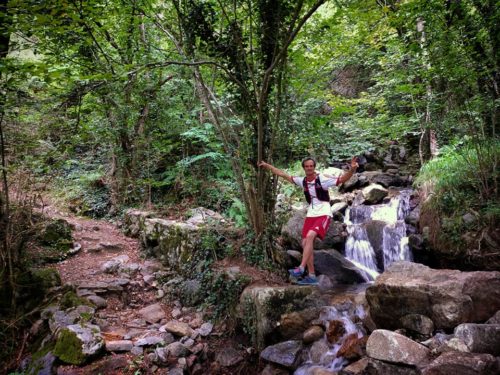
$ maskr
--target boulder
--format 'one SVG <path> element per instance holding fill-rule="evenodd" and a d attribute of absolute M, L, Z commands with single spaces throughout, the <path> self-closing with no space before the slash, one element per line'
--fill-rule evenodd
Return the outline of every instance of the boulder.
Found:
<path fill-rule="evenodd" d="M 98 354 L 104 347 L 104 341 L 100 333 L 100 329 L 98 326 L 87 323 L 79 323 L 81 324 L 70 325 L 59 331 L 53 353 L 57 357 L 63 362 L 76 365 L 80 365 L 87 361 L 90 358 Z"/>
<path fill-rule="evenodd" d="M 209 209 L 202 207 L 198 207 L 190 210 L 190 218 L 186 222 L 189 224 L 195 225 L 197 226 L 209 224 L 211 222 L 218 222 L 216 223 L 224 222 L 224 218 L 218 213 Z"/>
<path fill-rule="evenodd" d="M 392 363 L 398 363 L 404 365 L 409 365 L 418 366 L 428 363 L 430 359 L 430 352 L 428 348 L 400 334 L 386 330 L 375 330 L 368 339 L 366 349 L 368 357 Z"/>
<path fill-rule="evenodd" d="M 162 308 L 160 304 L 154 304 L 143 308 L 137 312 L 148 322 L 151 323 L 155 323 L 166 317 L 166 315 Z"/>
<path fill-rule="evenodd" d="M 500 310 L 496 312 L 495 315 L 494 315 L 486 321 L 486 324 L 500 324 Z"/>
<path fill-rule="evenodd" d="M 338 251 L 331 249 L 329 250 L 318 250 L 314 252 L 314 264 L 316 273 L 327 276 L 334 282 L 340 284 L 346 284 L 363 283 L 365 280 L 361 271 Z"/>
<path fill-rule="evenodd" d="M 423 370 L 422 375 L 441 375 L 445 374 L 468 375 L 497 375 L 500 371 L 497 359 L 493 356 L 488 354 L 481 354 L 457 352 L 445 352 L 433 361 Z"/>
<path fill-rule="evenodd" d="M 372 184 L 368 186 L 364 188 L 363 187 L 362 193 L 364 197 L 367 204 L 376 204 L 381 202 L 383 198 L 384 198 L 388 195 L 388 191 L 383 186 L 376 184 Z"/>
<path fill-rule="evenodd" d="M 288 221 L 286 225 L 283 226 L 282 231 L 282 235 L 285 246 L 291 249 L 298 250 L 302 249 L 302 227 L 308 210 L 304 209 L 294 211 L 291 217 Z M 346 236 L 345 227 L 343 223 L 332 221 L 330 225 L 324 240 L 316 240 L 314 246 L 317 249 L 341 248 Z"/>
<path fill-rule="evenodd" d="M 401 366 L 370 358 L 366 357 L 349 365 L 339 372 L 339 375 L 421 375 L 421 371 L 414 366 Z"/>
<path fill-rule="evenodd" d="M 324 332 L 323 328 L 317 325 L 313 325 L 313 326 L 307 329 L 303 334 L 303 340 L 304 344 L 309 344 L 314 342 L 318 340 L 323 337 Z"/>
<path fill-rule="evenodd" d="M 293 369 L 297 368 L 298 362 L 300 357 L 300 353 L 302 349 L 302 345 L 301 341 L 292 340 L 283 342 L 267 347 L 260 353 L 260 357 L 265 360 L 275 363 L 288 368 Z"/>
<path fill-rule="evenodd" d="M 411 331 L 419 334 L 423 336 L 431 336 L 434 330 L 434 324 L 432 320 L 428 317 L 424 315 L 418 314 L 409 314 L 400 318 L 400 326 Z"/>
<path fill-rule="evenodd" d="M 240 301 L 238 307 L 238 316 L 247 332 L 251 334 L 253 344 L 261 351 L 279 327 L 278 323 L 282 314 L 292 311 L 299 312 L 308 308 L 315 307 L 320 301 L 311 295 L 315 288 L 304 286 L 270 287 L 252 286 L 246 287 L 240 296 Z M 301 325 L 301 330 L 296 330 L 296 332 L 302 332 L 304 328 Z"/>
<path fill-rule="evenodd" d="M 395 262 L 381 275 L 377 279 L 375 283 L 366 290 L 366 298 L 370 307 L 370 314 L 378 328 L 395 329 L 401 328 L 401 318 L 409 314 L 418 314 L 428 317 L 433 321 L 435 329 L 449 330 L 464 322 L 483 322 L 492 316 L 500 307 L 500 272 L 463 272 L 455 270 L 435 270 L 420 264 L 408 262 Z"/>
<path fill-rule="evenodd" d="M 359 338 L 357 333 L 352 333 L 345 338 L 343 343 L 341 347 L 337 353 L 337 357 L 343 357 L 349 360 L 353 360 L 358 359 L 365 355 L 366 349 L 366 344 L 369 336 L 364 336 Z"/>
<path fill-rule="evenodd" d="M 194 332 L 194 330 L 190 327 L 188 323 L 181 322 L 177 321 L 171 321 L 166 324 L 163 327 L 166 331 L 171 333 L 177 336 L 183 337 L 185 336 L 190 337 Z"/>
<path fill-rule="evenodd" d="M 216 360 L 221 366 L 226 367 L 234 366 L 243 360 L 243 357 L 240 352 L 235 349 L 231 347 L 226 348 L 217 354 L 216 359 Z"/>
<path fill-rule="evenodd" d="M 500 325 L 490 324 L 477 324 L 468 323 L 464 324 L 461 324 L 454 329 L 454 338 L 449 341 L 448 346 L 456 346 L 456 350 L 465 351 L 475 353 L 487 353 L 496 356 L 500 356 Z M 464 350 L 459 350 L 463 348 Z"/>

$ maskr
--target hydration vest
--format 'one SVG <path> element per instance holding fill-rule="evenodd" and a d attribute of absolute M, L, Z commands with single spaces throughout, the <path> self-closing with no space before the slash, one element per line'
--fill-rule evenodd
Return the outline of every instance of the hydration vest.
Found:
<path fill-rule="evenodd" d="M 328 190 L 324 190 L 321 185 L 320 178 L 318 174 L 315 181 L 315 190 L 317 199 L 321 201 L 328 202 L 330 201 L 329 193 Z M 311 204 L 312 198 L 308 188 L 307 177 L 304 177 L 303 182 L 304 193 L 306 200 L 309 204 Z"/>

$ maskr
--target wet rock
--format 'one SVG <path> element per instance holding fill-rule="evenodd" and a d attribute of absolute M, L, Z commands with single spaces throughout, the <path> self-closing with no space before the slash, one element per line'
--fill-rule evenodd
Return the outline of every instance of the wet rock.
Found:
<path fill-rule="evenodd" d="M 400 318 L 409 314 L 419 314 L 427 316 L 433 321 L 435 329 L 452 329 L 461 323 L 469 322 L 474 323 L 484 322 L 500 309 L 500 272 L 463 272 L 456 270 L 434 270 L 421 264 L 406 262 L 395 262 L 382 274 L 376 279 L 375 284 L 367 288 L 366 297 L 370 307 L 370 315 L 379 328 L 396 329 L 400 328 Z"/>
<path fill-rule="evenodd" d="M 138 311 L 139 315 L 141 315 L 147 322 L 151 323 L 155 323 L 166 317 L 166 315 L 162 308 L 160 304 L 155 304 L 148 306 Z"/>
<path fill-rule="evenodd" d="M 328 342 L 333 343 L 331 344 L 338 342 L 341 337 L 346 333 L 346 330 L 343 321 L 337 320 L 330 320 L 326 331 L 326 335 Z"/>
<path fill-rule="evenodd" d="M 366 344 L 369 336 L 365 336 L 358 339 L 358 334 L 354 333 L 347 336 L 343 341 L 342 345 L 337 353 L 337 357 L 342 357 L 352 361 L 360 358 L 366 354 Z"/>
<path fill-rule="evenodd" d="M 474 375 L 478 374 L 485 375 L 497 375 L 500 371 L 498 361 L 494 356 L 487 354 L 466 353 L 460 352 L 446 352 L 433 361 L 423 370 L 422 375 L 441 375 L 445 374 L 468 375 Z"/>
<path fill-rule="evenodd" d="M 454 333 L 455 337 L 448 342 L 448 346 L 455 348 L 456 350 L 477 353 L 487 353 L 496 356 L 500 356 L 500 325 L 486 324 L 477 324 L 467 323 L 459 325 L 455 328 Z"/>
<path fill-rule="evenodd" d="M 312 343 L 317 340 L 318 340 L 323 337 L 324 331 L 322 327 L 315 325 L 305 331 L 303 335 L 303 340 L 304 344 L 308 344 Z"/>
<path fill-rule="evenodd" d="M 338 213 L 343 213 L 348 206 L 347 203 L 342 201 L 334 204 L 331 207 L 331 211 L 332 215 L 334 215 Z"/>
<path fill-rule="evenodd" d="M 376 184 L 372 184 L 362 189 L 362 193 L 365 199 L 365 202 L 369 204 L 376 204 L 382 201 L 382 199 L 386 197 L 388 193 L 387 189 L 386 189 L 380 185 Z"/>
<path fill-rule="evenodd" d="M 238 306 L 238 312 L 239 316 L 245 317 L 245 321 L 254 329 L 255 335 L 255 344 L 259 351 L 265 346 L 265 338 L 278 328 L 282 328 L 277 324 L 280 316 L 293 308 L 296 311 L 301 311 L 309 308 L 314 307 L 320 303 L 317 298 L 310 296 L 315 288 L 311 287 L 303 286 L 271 287 L 249 286 L 243 291 L 240 297 L 240 302 Z M 302 333 L 305 328 L 303 328 L 298 332 Z"/>
<path fill-rule="evenodd" d="M 170 321 L 161 328 L 165 329 L 168 333 L 169 332 L 177 336 L 183 337 L 184 336 L 188 336 L 190 337 L 193 333 L 194 332 L 192 328 L 187 323 L 176 321 Z"/>
<path fill-rule="evenodd" d="M 327 276 L 333 283 L 344 284 L 352 284 L 366 282 L 360 270 L 340 253 L 336 250 L 316 250 L 314 253 L 314 265 L 317 273 Z"/>
<path fill-rule="evenodd" d="M 115 340 L 111 341 L 106 341 L 105 343 L 105 347 L 108 352 L 126 352 L 130 351 L 133 347 L 133 342 L 129 340 Z"/>
<path fill-rule="evenodd" d="M 319 340 L 315 342 L 314 342 L 309 350 L 309 356 L 313 364 L 327 364 L 324 362 L 329 362 L 332 358 L 333 356 L 326 358 L 325 357 L 330 348 L 328 344 L 325 340 Z"/>
<path fill-rule="evenodd" d="M 243 360 L 243 357 L 240 352 L 239 352 L 235 349 L 231 347 L 229 347 L 218 353 L 217 353 L 216 357 L 216 361 L 218 361 L 222 367 L 229 367 L 235 365 L 239 363 Z"/>
<path fill-rule="evenodd" d="M 338 375 L 410 375 L 421 375 L 421 371 L 417 368 L 413 366 L 401 366 L 370 358 L 366 357 L 344 368 Z"/>
<path fill-rule="evenodd" d="M 385 361 L 407 365 L 421 365 L 427 363 L 430 357 L 429 349 L 422 345 L 404 336 L 397 333 L 385 330 L 375 330 L 370 336 L 368 340 L 366 349 L 369 357 Z"/>
<path fill-rule="evenodd" d="M 301 341 L 291 340 L 273 345 L 266 348 L 260 353 L 260 357 L 267 361 L 272 362 L 291 369 L 295 369 L 297 366 L 300 353 L 302 349 L 302 345 Z"/>

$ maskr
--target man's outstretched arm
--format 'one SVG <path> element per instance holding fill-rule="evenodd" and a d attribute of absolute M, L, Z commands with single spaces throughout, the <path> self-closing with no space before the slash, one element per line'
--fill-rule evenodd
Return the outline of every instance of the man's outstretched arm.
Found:
<path fill-rule="evenodd" d="M 258 164 L 259 167 L 264 168 L 269 170 L 274 174 L 285 179 L 286 180 L 291 183 L 294 183 L 293 180 L 292 176 L 289 175 L 285 172 L 275 167 L 274 166 L 263 161 L 260 161 Z"/>
<path fill-rule="evenodd" d="M 349 180 L 353 175 L 356 171 L 359 166 L 357 161 L 357 157 L 353 157 L 351 161 L 350 168 L 349 170 L 345 172 L 342 176 L 340 176 L 337 184 L 339 185 Z"/>

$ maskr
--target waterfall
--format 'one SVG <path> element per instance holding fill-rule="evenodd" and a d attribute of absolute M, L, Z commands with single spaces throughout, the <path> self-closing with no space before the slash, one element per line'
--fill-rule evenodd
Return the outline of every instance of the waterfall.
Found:
<path fill-rule="evenodd" d="M 361 269 L 366 281 L 372 281 L 393 262 L 399 260 L 413 260 L 408 244 L 408 239 L 406 235 L 406 226 L 404 219 L 409 213 L 410 190 L 401 190 L 397 196 L 392 197 L 388 203 L 375 205 L 358 205 L 347 209 L 344 222 L 347 226 L 348 237 L 345 247 L 345 256 L 359 268 Z"/>
<path fill-rule="evenodd" d="M 362 320 L 367 315 L 361 306 L 357 306 L 355 311 L 352 314 L 347 311 L 339 311 L 336 307 L 330 306 L 323 309 L 319 317 L 325 327 L 328 327 L 331 321 L 341 321 L 345 331 L 338 341 L 333 344 L 328 343 L 326 336 L 322 338 L 323 342 L 330 349 L 321 356 L 319 363 L 313 363 L 310 357 L 302 366 L 295 370 L 294 375 L 307 375 L 315 372 L 315 369 L 327 369 L 331 371 L 340 371 L 348 362 L 345 358 L 337 356 L 339 350 L 343 345 L 347 337 L 356 334 L 358 338 L 362 338 L 366 333 L 361 327 L 353 322 Z"/>

